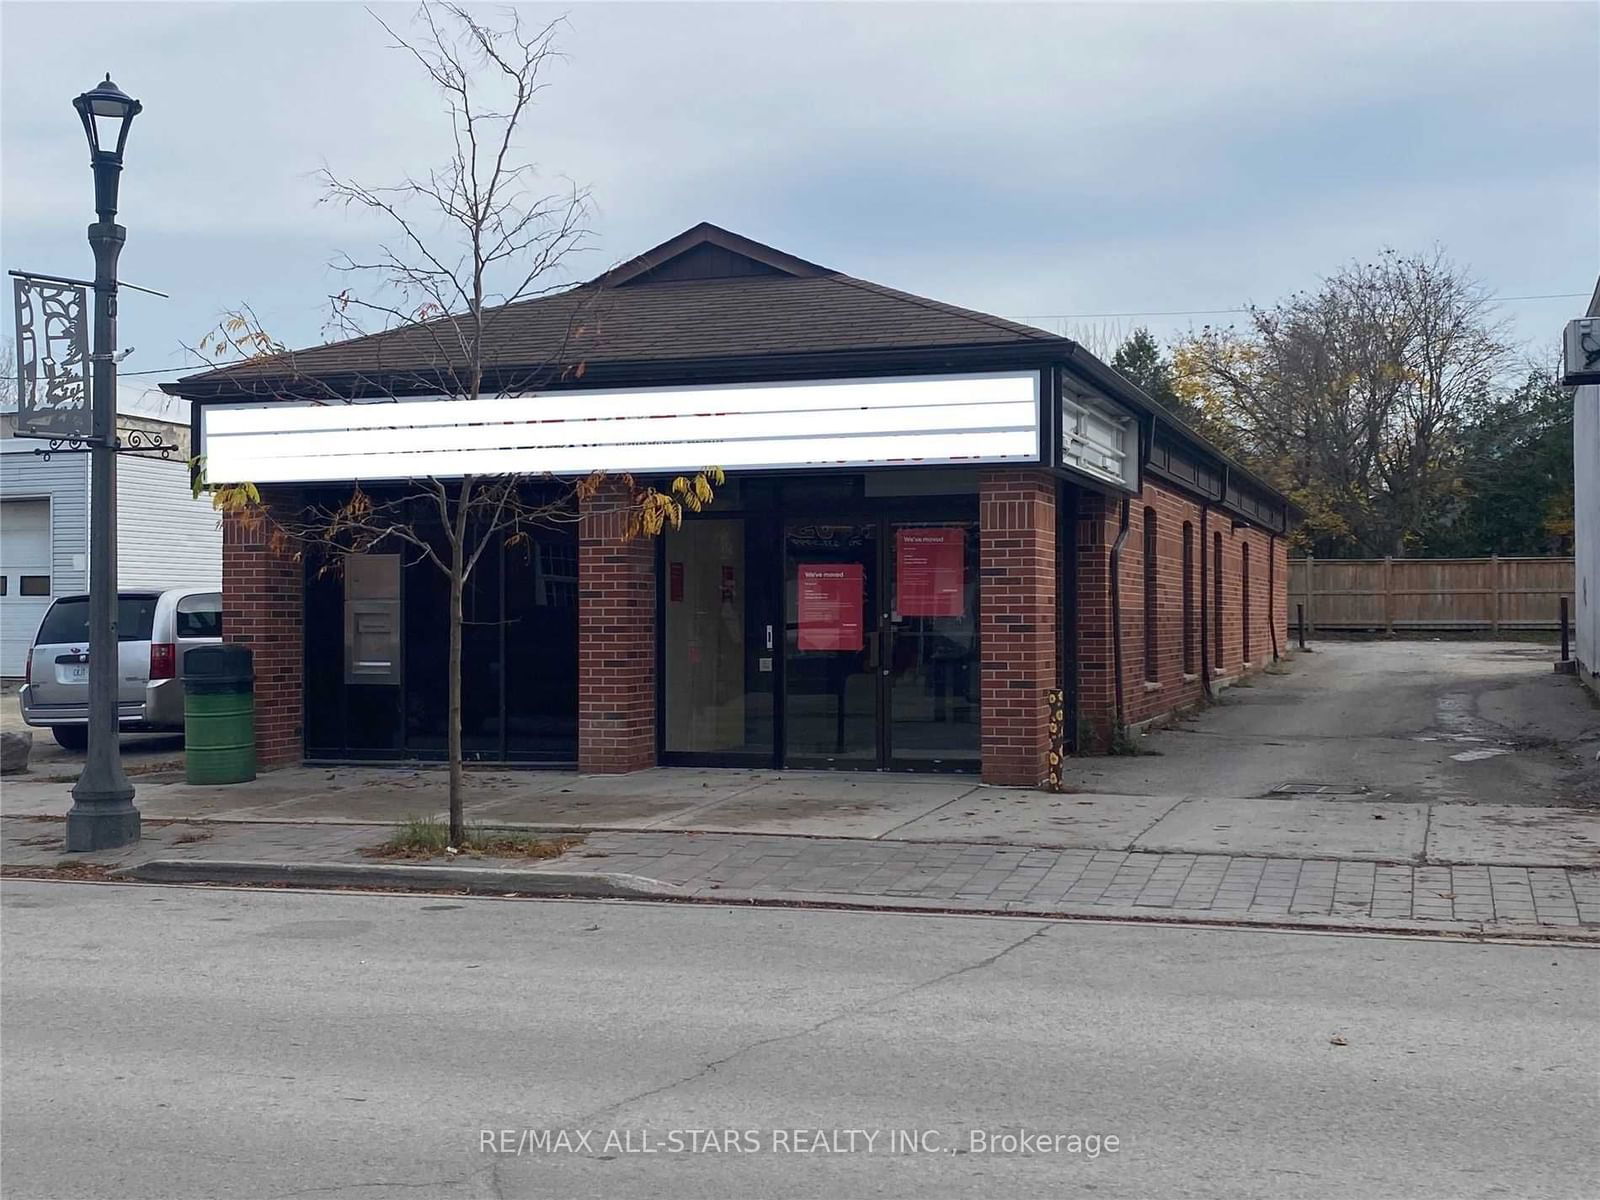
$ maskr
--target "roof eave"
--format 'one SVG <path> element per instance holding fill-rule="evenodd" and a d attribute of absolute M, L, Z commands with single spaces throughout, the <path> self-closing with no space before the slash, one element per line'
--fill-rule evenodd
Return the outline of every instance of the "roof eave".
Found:
<path fill-rule="evenodd" d="M 761 378 L 817 377 L 844 372 L 912 373 L 948 366 L 1032 369 L 1059 361 L 1064 347 L 1072 345 L 1061 338 L 1054 342 L 1020 340 L 671 359 L 651 359 L 587 363 L 581 379 L 558 379 L 543 385 L 548 390 L 572 390 L 604 387 L 669 385 L 686 376 L 710 383 L 739 382 Z M 198 376 L 159 385 L 169 394 L 193 400 L 292 399 L 295 381 L 287 377 L 221 378 Z M 370 376 L 362 372 L 325 373 L 304 381 L 301 390 L 325 396 L 365 381 Z M 520 364 L 497 368 L 499 375 L 514 377 L 553 368 Z M 418 384 L 405 390 L 407 394 L 429 394 L 420 372 L 411 372 Z"/>
<path fill-rule="evenodd" d="M 1274 486 L 1239 463 L 1168 409 L 1160 405 L 1114 368 L 1103 362 L 1075 343 L 1068 363 L 1086 377 L 1087 381 L 1102 387 L 1116 398 L 1135 407 L 1174 433 L 1191 447 L 1218 461 L 1227 468 L 1230 474 L 1273 496 L 1283 504 L 1286 511 L 1303 517 L 1303 513 Z"/>

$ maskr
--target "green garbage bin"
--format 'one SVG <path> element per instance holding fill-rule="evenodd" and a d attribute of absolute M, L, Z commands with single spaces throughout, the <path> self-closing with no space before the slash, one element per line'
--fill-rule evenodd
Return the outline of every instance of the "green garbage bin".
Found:
<path fill-rule="evenodd" d="M 189 784 L 226 784 L 250 781 L 256 776 L 252 650 L 234 643 L 196 647 L 186 652 L 183 663 L 185 696 L 186 779 Z"/>

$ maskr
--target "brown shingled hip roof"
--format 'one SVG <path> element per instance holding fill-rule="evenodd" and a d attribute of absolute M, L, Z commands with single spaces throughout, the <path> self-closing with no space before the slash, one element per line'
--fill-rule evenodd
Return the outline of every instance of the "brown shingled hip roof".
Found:
<path fill-rule="evenodd" d="M 487 310 L 484 362 L 489 370 L 642 362 L 984 346 L 1067 345 L 1066 340 L 1026 325 L 917 296 L 833 271 L 704 223 L 590 281 L 559 293 Z M 180 395 L 207 392 L 288 376 L 307 378 L 417 374 L 423 376 L 450 369 L 455 336 L 444 336 L 449 318 L 190 375 L 169 388 Z"/>

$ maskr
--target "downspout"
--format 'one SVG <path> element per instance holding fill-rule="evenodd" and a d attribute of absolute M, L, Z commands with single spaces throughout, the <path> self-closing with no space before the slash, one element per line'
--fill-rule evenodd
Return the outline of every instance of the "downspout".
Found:
<path fill-rule="evenodd" d="M 1280 651 L 1277 637 L 1274 607 L 1275 587 L 1275 550 L 1276 534 L 1269 531 L 1269 557 L 1268 561 L 1269 571 L 1268 607 L 1269 629 L 1274 662 L 1280 662 Z"/>
<path fill-rule="evenodd" d="M 1210 623 L 1209 546 L 1208 521 L 1210 502 L 1206 501 L 1200 506 L 1200 541 L 1199 550 L 1200 572 L 1200 664 L 1203 695 L 1209 700 L 1214 699 L 1210 663 Z"/>
<path fill-rule="evenodd" d="M 1125 494 L 1121 501 L 1120 528 L 1109 554 L 1112 637 L 1116 729 L 1112 730 L 1114 739 L 1125 723 L 1124 714 L 1125 708 L 1123 675 L 1123 659 L 1120 602 L 1120 555 L 1130 530 L 1130 498 Z"/>

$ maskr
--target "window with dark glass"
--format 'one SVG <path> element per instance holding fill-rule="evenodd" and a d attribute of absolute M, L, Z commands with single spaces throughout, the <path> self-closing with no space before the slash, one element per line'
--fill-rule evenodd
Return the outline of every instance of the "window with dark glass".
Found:
<path fill-rule="evenodd" d="M 178 601 L 174 621 L 176 638 L 183 639 L 220 637 L 222 632 L 221 594 L 209 594 L 183 597 Z"/>
<path fill-rule="evenodd" d="M 1224 651 L 1223 640 L 1223 541 L 1221 533 L 1215 533 L 1214 539 L 1213 586 L 1213 632 L 1212 643 L 1215 654 L 1213 666 L 1219 669 L 1223 666 Z"/>
<path fill-rule="evenodd" d="M 1192 523 L 1185 522 L 1183 526 L 1182 555 L 1182 666 L 1184 674 L 1194 674 L 1196 670 L 1195 641 L 1194 546 L 1194 531 Z"/>
<path fill-rule="evenodd" d="M 89 601 L 86 595 L 57 600 L 46 613 L 35 640 L 36 644 L 49 645 L 68 643 L 87 644 L 89 636 Z M 158 595 L 150 594 L 119 594 L 117 622 L 119 641 L 134 642 L 151 640 Z"/>
<path fill-rule="evenodd" d="M 1241 639 L 1243 660 L 1248 663 L 1251 659 L 1250 615 L 1250 553 L 1248 544 L 1241 546 L 1241 616 L 1242 628 Z"/>
<path fill-rule="evenodd" d="M 38 597 L 51 595 L 51 575 L 21 575 L 19 581 L 19 594 L 23 596 Z"/>

